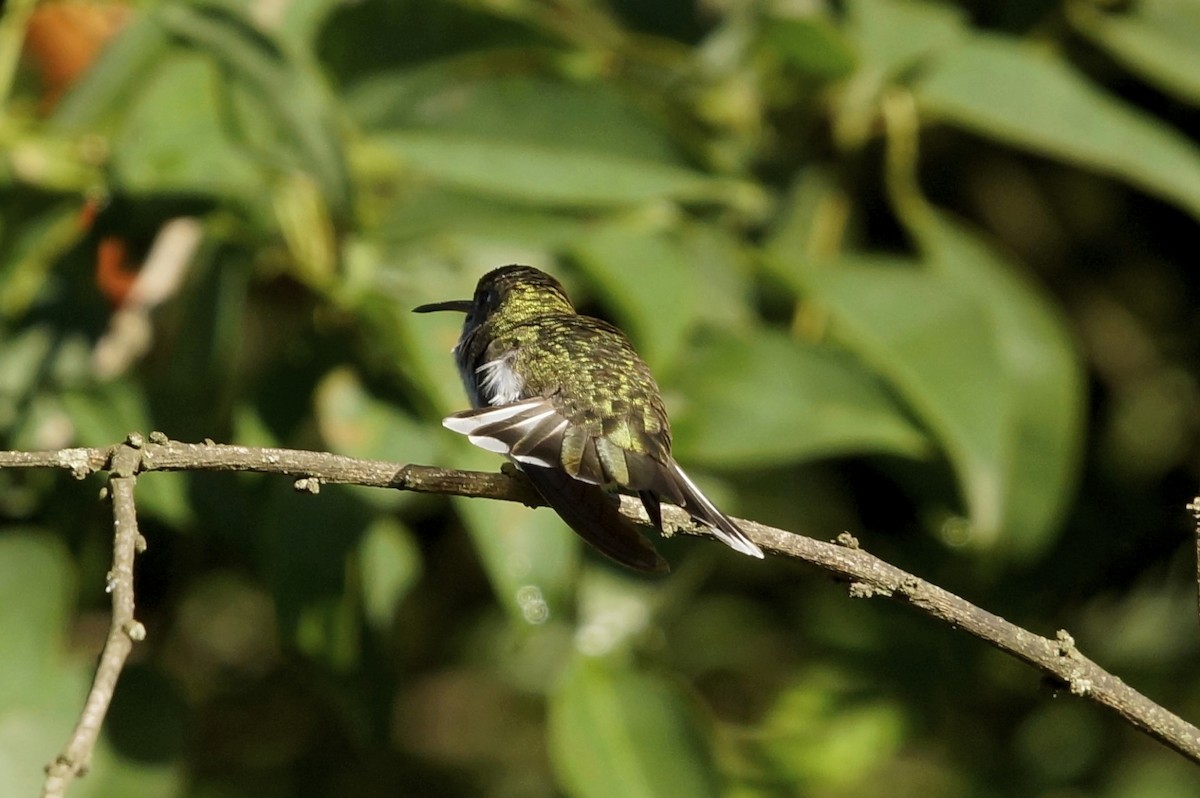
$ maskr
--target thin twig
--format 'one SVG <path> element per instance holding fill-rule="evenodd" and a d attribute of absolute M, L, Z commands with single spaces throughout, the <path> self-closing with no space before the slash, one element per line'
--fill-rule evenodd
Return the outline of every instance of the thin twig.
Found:
<path fill-rule="evenodd" d="M 903 601 L 956 628 L 960 628 L 1050 675 L 1075 695 L 1089 699 L 1113 711 L 1136 728 L 1200 764 L 1200 730 L 1133 689 L 1079 652 L 1069 634 L 1061 629 L 1053 639 L 1034 634 L 860 549 L 855 539 L 844 532 L 835 543 L 819 541 L 739 518 L 738 523 L 751 539 L 770 553 L 806 561 L 848 581 L 852 597 L 886 596 Z M 273 473 L 297 477 L 296 488 L 311 491 L 323 483 L 341 483 L 520 502 L 536 507 L 545 503 L 520 475 L 474 472 L 356 459 L 332 454 L 307 451 L 174 442 L 155 432 L 147 443 L 130 436 L 140 447 L 137 471 L 223 470 Z M 69 469 L 78 479 L 107 468 L 114 471 L 114 512 L 117 486 L 133 482 L 116 472 L 128 444 L 104 449 L 74 449 L 49 452 L 0 452 L 0 467 L 56 467 Z M 689 521 L 684 512 L 664 506 L 664 517 L 682 533 L 712 537 L 707 528 Z M 114 591 L 114 631 L 132 623 L 132 592 L 125 606 Z M 639 502 L 625 497 L 621 510 L 631 518 L 647 523 Z M 128 647 L 130 633 L 109 634 L 112 648 Z M 98 723 L 90 697 L 81 722 Z M 118 537 L 129 528 L 118 522 Z M 1191 507 L 1200 515 L 1199 498 Z M 114 575 L 118 575 L 118 559 L 114 556 Z M 108 646 L 100 668 L 107 664 Z"/>
<path fill-rule="evenodd" d="M 46 768 L 47 774 L 42 791 L 43 798 L 61 798 L 73 780 L 87 772 L 95 744 L 115 691 L 116 685 L 134 642 L 145 638 L 145 629 L 134 617 L 134 593 L 133 570 L 135 554 L 144 549 L 144 541 L 138 530 L 134 492 L 141 455 L 135 446 L 125 445 L 116 449 L 112 458 L 108 492 L 113 509 L 114 538 L 112 568 L 107 575 L 107 589 L 112 595 L 112 616 L 109 630 L 92 685 L 77 723 L 63 752 Z"/>
<path fill-rule="evenodd" d="M 1193 516 L 1195 522 L 1194 533 L 1196 557 L 1196 578 L 1197 600 L 1197 610 L 1198 618 L 1200 618 L 1200 496 L 1197 496 L 1185 507 Z"/>

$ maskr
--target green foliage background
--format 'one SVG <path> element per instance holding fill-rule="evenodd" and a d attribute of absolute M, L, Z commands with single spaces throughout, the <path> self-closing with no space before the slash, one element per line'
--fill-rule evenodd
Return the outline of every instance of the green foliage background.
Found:
<path fill-rule="evenodd" d="M 1197 220 L 1200 216 L 1200 3 L 1190 0 L 977 3 L 568 0 L 302 0 L 273 4 L 147 2 L 51 114 L 39 113 L 37 76 L 17 58 L 31 2 L 10 0 L 0 27 L 0 444 L 12 450 L 111 444 L 131 430 L 469 468 L 499 467 L 436 422 L 465 404 L 450 357 L 458 320 L 411 315 L 415 304 L 468 296 L 479 274 L 501 263 L 527 262 L 558 274 L 582 307 L 626 328 L 659 376 L 674 418 L 677 455 L 726 511 L 825 539 L 849 529 L 872 551 L 1042 635 L 1065 627 L 1098 662 L 1185 717 L 1200 718 L 1193 566 L 1185 510 L 1197 484 Z M 1057 694 L 1029 669 L 900 605 L 853 600 L 821 573 L 778 558 L 759 563 L 694 538 L 661 544 L 675 571 L 659 581 L 617 572 L 582 549 L 552 513 L 511 505 L 331 487 L 299 496 L 286 480 L 248 474 L 147 474 L 138 492 L 148 551 L 138 562 L 139 616 L 149 631 L 123 678 L 92 770 L 74 796 L 993 796 L 1153 798 L 1200 795 L 1196 769 L 1090 704 Z M 77 714 L 105 629 L 108 510 L 95 499 L 101 483 L 58 473 L 2 471 L 0 483 L 0 792 L 31 795 Z M 183 284 L 153 315 L 151 351 L 115 376 L 99 376 L 90 359 L 114 312 L 94 281 L 97 241 L 119 235 L 139 260 L 165 222 L 195 217 L 204 237 Z M 93 226 L 79 224 L 85 201 L 104 205 Z"/>

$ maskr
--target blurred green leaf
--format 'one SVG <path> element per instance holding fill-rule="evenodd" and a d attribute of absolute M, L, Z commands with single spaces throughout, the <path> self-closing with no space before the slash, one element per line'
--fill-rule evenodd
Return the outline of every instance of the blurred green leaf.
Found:
<path fill-rule="evenodd" d="M 918 64 L 921 60 L 958 42 L 967 34 L 966 15 L 961 9 L 949 4 L 919 0 L 852 0 L 848 3 L 849 31 L 860 55 L 860 70 L 875 76 L 874 80 L 891 81 Z"/>
<path fill-rule="evenodd" d="M 326 375 L 315 390 L 313 400 L 319 431 L 331 450 L 351 457 L 407 463 L 432 463 L 438 446 L 434 439 L 444 432 L 440 426 L 421 422 L 402 412 L 393 405 L 379 400 L 367 393 L 353 372 L 345 368 L 338 368 Z M 357 496 L 379 507 L 394 508 L 412 499 L 413 495 L 402 491 L 363 488 L 352 490 Z"/>
<path fill-rule="evenodd" d="M 771 763 L 782 772 L 778 774 L 784 784 L 809 784 L 815 789 L 833 790 L 838 794 L 860 794 L 852 787 L 870 783 L 871 771 L 889 760 L 902 742 L 905 723 L 901 710 L 889 702 L 860 695 L 840 676 L 824 671 L 809 671 L 795 684 L 782 691 L 767 715 L 762 732 L 762 746 Z"/>
<path fill-rule="evenodd" d="M 382 213 L 378 231 L 373 231 L 384 244 L 427 246 L 430 239 L 445 246 L 448 242 L 467 247 L 492 244 L 499 250 L 510 251 L 514 248 L 565 248 L 582 234 L 586 221 L 569 212 L 554 212 L 548 209 L 509 204 L 499 199 L 431 186 L 419 186 L 388 203 Z"/>
<path fill-rule="evenodd" d="M 508 53 L 477 53 L 424 65 L 413 69 L 381 73 L 355 86 L 347 99 L 348 107 L 368 129 L 380 132 L 435 132 L 557 148 L 678 165 L 681 157 L 664 130 L 615 88 L 603 83 L 576 84 L 528 74 L 504 75 Z"/>
<path fill-rule="evenodd" d="M 552 762 L 567 793 L 575 798 L 638 798 L 686 796 L 697 798 L 722 794 L 705 734 L 694 712 L 676 686 L 663 677 L 633 669 L 628 665 L 580 657 L 575 661 L 550 699 L 549 743 Z"/>
<path fill-rule="evenodd" d="M 893 83 L 903 83 L 921 62 L 966 35 L 962 11 L 946 4 L 908 0 L 856 0 L 848 4 L 846 32 L 858 55 L 857 69 L 849 78 L 834 88 L 833 121 L 833 138 L 842 150 L 852 151 L 863 147 L 876 134 L 880 100 L 886 87 Z"/>
<path fill-rule="evenodd" d="M 945 217 L 934 216 L 917 229 L 919 240 L 929 255 L 935 271 L 951 279 L 958 288 L 976 296 L 995 323 L 998 363 L 1011 409 L 1009 454 L 1003 464 L 1007 494 L 1004 499 L 1004 545 L 1022 557 L 1045 549 L 1065 507 L 1072 499 L 1083 432 L 1084 378 L 1079 357 L 1065 323 L 1044 294 L 1021 277 L 1018 270 L 962 226 Z"/>
<path fill-rule="evenodd" d="M 68 553 L 61 543 L 49 536 L 16 529 L 6 529 L 0 540 L 0 621 L 8 632 L 9 645 L 4 646 L 4 678 L 0 680 L 0 706 L 10 706 L 21 701 L 46 699 L 44 666 L 60 656 L 63 643 L 61 636 L 74 587 L 68 563 Z"/>
<path fill-rule="evenodd" d="M 263 157 L 279 158 L 285 149 L 293 160 L 291 166 L 305 170 L 318 182 L 324 199 L 337 215 L 349 213 L 350 186 L 333 104 L 322 83 L 302 59 L 283 49 L 277 42 L 230 7 L 185 3 L 170 3 L 157 10 L 157 18 L 168 31 L 218 63 L 228 78 L 247 90 L 254 99 L 253 112 L 265 114 L 273 123 L 273 135 L 257 142 Z"/>
<path fill-rule="evenodd" d="M 639 351 L 653 367 L 673 361 L 682 347 L 688 334 L 703 315 L 704 305 L 699 299 L 699 287 L 689 254 L 683 247 L 677 236 L 632 225 L 616 223 L 591 227 L 572 247 L 573 254 L 590 278 L 620 314 L 625 329 L 636 342 Z"/>
<path fill-rule="evenodd" d="M 856 53 L 839 29 L 825 18 L 814 15 L 810 17 L 796 18 L 772 18 L 765 22 L 763 32 L 765 46 L 775 52 L 789 65 L 806 73 L 825 78 L 833 79 L 843 77 L 853 71 L 857 62 Z"/>
<path fill-rule="evenodd" d="M 106 127 L 111 120 L 122 116 L 144 86 L 150 73 L 162 68 L 164 60 L 169 57 L 170 41 L 161 25 L 149 13 L 135 13 L 116 38 L 103 49 L 89 70 L 83 73 L 55 108 L 51 121 L 55 127 L 68 132 L 89 132 Z"/>
<path fill-rule="evenodd" d="M 346 590 L 347 575 L 351 568 L 351 556 L 374 516 L 345 486 L 327 485 L 317 496 L 296 490 L 285 480 L 273 480 L 268 485 L 255 528 L 256 538 L 251 542 L 275 599 L 281 625 L 302 652 L 341 672 L 354 666 L 361 654 L 359 602 L 353 592 Z"/>
<path fill-rule="evenodd" d="M 0 340 L 0 430 L 8 431 L 17 420 L 20 409 L 37 384 L 41 364 L 46 361 L 52 350 L 54 331 L 49 325 L 39 325 L 19 332 L 6 340 Z"/>
<path fill-rule="evenodd" d="M 216 195 L 234 200 L 258 197 L 265 192 L 265 177 L 260 165 L 242 148 L 230 141 L 226 127 L 215 107 L 215 95 L 223 90 L 219 73 L 207 59 L 200 55 L 172 53 L 144 77 L 144 86 L 128 108 L 112 141 L 112 163 L 116 180 L 123 189 L 136 193 L 173 192 Z"/>
<path fill-rule="evenodd" d="M 1118 8 L 1106 9 L 1099 3 L 1077 0 L 1066 4 L 1070 20 L 1085 34 L 1147 80 L 1151 84 L 1195 105 L 1200 105 L 1200 6 L 1192 0 L 1141 0 Z"/>
<path fill-rule="evenodd" d="M 7 318 L 19 317 L 28 311 L 31 305 L 49 289 L 50 275 L 55 265 L 69 249 L 78 243 L 84 233 L 79 224 L 80 204 L 73 202 L 62 202 L 26 221 L 18 228 L 6 232 L 3 257 L 0 261 L 0 316 Z"/>
<path fill-rule="evenodd" d="M 796 285 L 797 274 L 820 266 L 823 260 L 833 257 L 842 251 L 846 220 L 852 204 L 844 188 L 839 186 L 833 170 L 822 166 L 808 166 L 797 172 L 772 226 L 763 248 L 766 257 L 761 261 L 765 268 L 786 284 Z"/>
<path fill-rule="evenodd" d="M 1200 147 L 1162 120 L 1127 105 L 1093 85 L 1062 60 L 1013 38 L 977 33 L 967 42 L 937 59 L 914 87 L 920 108 L 931 116 L 1005 143 L 1119 177 L 1137 187 L 1176 204 L 1200 219 Z"/>
<path fill-rule="evenodd" d="M 43 766 L 51 761 L 65 745 L 82 708 L 98 650 L 85 653 L 76 663 L 66 660 L 64 634 L 70 620 L 68 610 L 74 588 L 69 553 L 63 544 L 48 535 L 9 527 L 0 538 L 0 623 L 6 631 L 7 644 L 0 648 L 0 780 L 5 792 L 17 795 L 36 795 L 44 778 Z M 87 797 L 119 794 L 172 796 L 179 794 L 182 786 L 179 771 L 168 764 L 142 765 L 115 756 L 103 735 L 89 763 L 89 775 L 74 785 L 70 794 Z M 98 594 L 103 585 L 95 584 Z"/>
<path fill-rule="evenodd" d="M 443 182 L 447 185 L 515 201 L 584 207 L 604 207 L 667 199 L 722 202 L 734 200 L 743 185 L 663 162 L 552 145 L 542 146 L 460 134 L 432 134 L 420 132 L 392 132 L 374 137 L 379 146 L 394 153 L 401 167 Z"/>
<path fill-rule="evenodd" d="M 74 429 L 74 446 L 104 447 L 123 442 L 132 431 L 147 435 L 153 428 L 141 389 L 126 380 L 117 380 L 87 390 L 67 391 L 56 397 Z M 177 472 L 155 472 L 139 479 L 137 486 L 138 513 L 156 516 L 176 528 L 184 527 L 192 518 L 193 511 L 187 497 L 186 474 Z"/>
<path fill-rule="evenodd" d="M 369 525 L 359 545 L 360 577 L 362 581 L 362 597 L 367 621 L 380 632 L 387 631 L 398 605 L 413 587 L 421 573 L 421 557 L 419 548 L 408 529 L 390 517 L 380 517 Z"/>
<path fill-rule="evenodd" d="M 879 380 L 847 356 L 827 347 L 819 347 L 763 331 L 746 340 L 720 336 L 695 348 L 668 395 L 679 398 L 678 407 L 673 409 L 672 426 L 680 461 L 732 468 L 740 466 L 759 468 L 813 458 L 866 453 L 918 457 L 929 455 L 929 442 Z"/>
<path fill-rule="evenodd" d="M 532 509 L 516 503 L 455 497 L 452 501 L 469 534 L 501 606 L 515 620 L 535 626 L 566 615 L 582 545 L 576 536 L 550 508 Z M 465 465 L 462 458 L 454 458 L 455 467 L 497 470 L 503 460 L 480 452 L 467 454 Z"/>
<path fill-rule="evenodd" d="M 833 316 L 835 334 L 890 383 L 939 441 L 954 467 L 978 542 L 994 543 L 1004 521 L 1007 470 L 1012 444 L 1012 394 L 1000 364 L 994 325 L 982 300 L 953 281 L 905 261 L 863 257 L 844 261 L 839 268 L 821 271 L 806 279 L 813 299 Z"/>

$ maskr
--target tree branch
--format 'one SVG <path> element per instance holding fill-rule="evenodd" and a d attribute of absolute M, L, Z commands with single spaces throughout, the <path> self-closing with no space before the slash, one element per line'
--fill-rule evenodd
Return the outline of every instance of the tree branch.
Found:
<path fill-rule="evenodd" d="M 136 433 L 124 444 L 104 449 L 72 449 L 49 452 L 0 452 L 0 467 L 53 467 L 69 469 L 80 480 L 97 471 L 109 470 L 114 511 L 113 622 L 95 681 L 76 730 L 63 753 L 49 768 L 46 795 L 61 795 L 67 781 L 84 769 L 117 678 L 132 643 L 145 633 L 133 617 L 132 566 L 134 548 L 139 538 L 133 513 L 132 485 L 138 472 L 194 470 L 256 471 L 297 477 L 296 489 L 314 492 L 324 483 L 341 483 L 520 502 L 533 507 L 546 504 L 520 474 L 469 472 L 425 466 L 356 459 L 332 454 L 297 450 L 173 442 L 155 432 L 146 443 Z M 1046 673 L 1076 695 L 1096 702 L 1163 744 L 1200 764 L 1200 729 L 1147 698 L 1079 652 L 1069 634 L 1061 629 L 1053 639 L 1032 633 L 945 590 L 863 551 L 847 532 L 831 543 L 815 540 L 747 520 L 736 519 L 746 534 L 767 552 L 811 563 L 849 582 L 851 597 L 887 596 L 908 603 L 930 615 L 979 638 Z M 664 506 L 664 517 L 677 532 L 712 538 L 706 527 L 692 522 L 682 510 Z M 640 502 L 623 496 L 622 512 L 634 520 L 649 523 Z M 68 773 L 59 792 L 49 791 L 51 779 L 62 777 Z"/>
<path fill-rule="evenodd" d="M 61 798 L 75 777 L 86 774 L 93 750 L 112 699 L 121 672 L 134 642 L 144 640 L 146 630 L 134 617 L 134 593 L 133 570 L 135 554 L 144 550 L 145 542 L 138 530 L 134 492 L 140 460 L 139 449 L 129 444 L 116 448 L 110 462 L 110 476 L 107 494 L 112 503 L 114 535 L 112 567 L 107 576 L 107 591 L 111 593 L 113 609 L 109 630 L 92 685 L 75 728 L 64 750 L 47 768 L 42 794 L 46 798 Z"/>

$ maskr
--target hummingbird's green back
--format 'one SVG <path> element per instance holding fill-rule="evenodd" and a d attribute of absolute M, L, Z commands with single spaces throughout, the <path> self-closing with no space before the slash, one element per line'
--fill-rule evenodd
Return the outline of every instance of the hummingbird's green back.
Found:
<path fill-rule="evenodd" d="M 657 386 L 648 368 L 623 333 L 607 322 L 578 314 L 558 282 L 545 273 L 527 266 L 504 266 L 480 279 L 472 300 L 422 306 L 419 311 L 454 310 L 468 314 L 454 355 L 474 409 L 448 417 L 443 423 L 484 448 L 515 459 L 543 496 L 578 533 L 613 559 L 640 570 L 665 570 L 666 564 L 606 499 L 601 489 L 621 489 L 638 494 L 654 524 L 662 529 L 660 500 L 669 500 L 712 528 L 719 538 L 735 549 L 762 558 L 762 551 L 703 495 L 672 458 L 669 421 Z"/>

